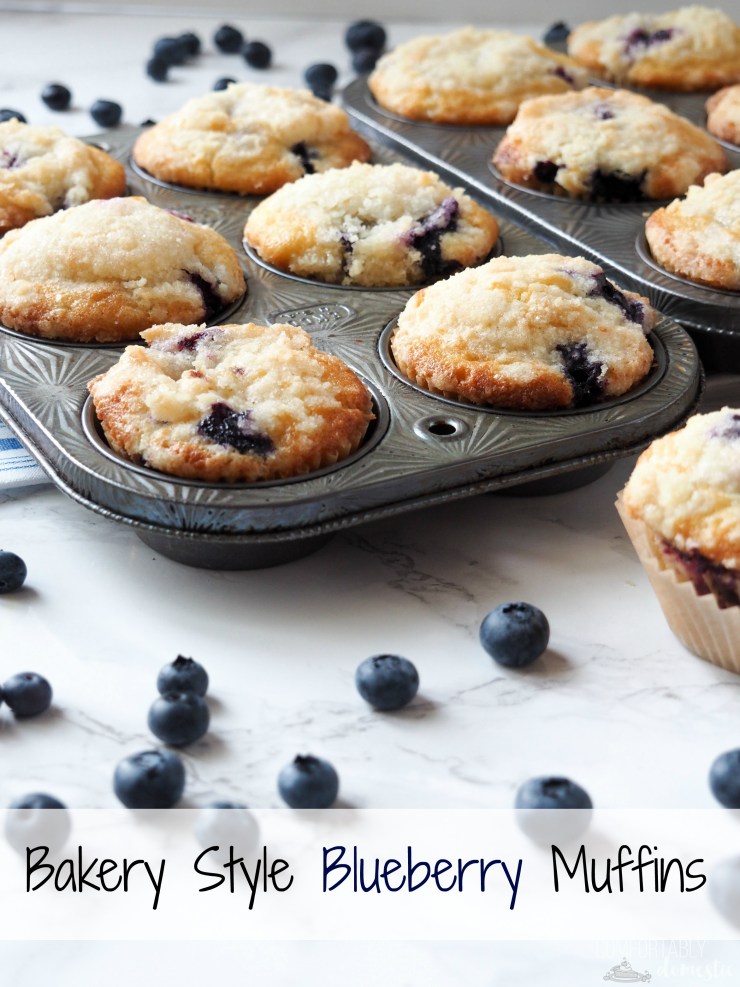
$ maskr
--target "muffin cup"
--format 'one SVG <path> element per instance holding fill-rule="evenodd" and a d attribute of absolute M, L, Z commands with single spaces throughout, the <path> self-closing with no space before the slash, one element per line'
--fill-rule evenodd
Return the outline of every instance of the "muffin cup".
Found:
<path fill-rule="evenodd" d="M 699 657 L 728 670 L 740 673 L 740 606 L 720 608 L 712 594 L 699 595 L 690 581 L 669 565 L 663 554 L 659 539 L 653 534 L 645 523 L 630 516 L 626 510 L 621 491 L 616 500 L 616 508 L 662 608 L 670 628 L 683 645 Z"/>

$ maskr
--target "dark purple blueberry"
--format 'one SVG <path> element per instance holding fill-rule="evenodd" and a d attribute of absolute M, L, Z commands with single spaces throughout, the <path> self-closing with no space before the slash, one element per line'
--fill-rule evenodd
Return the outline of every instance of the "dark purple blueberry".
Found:
<path fill-rule="evenodd" d="M 145 67 L 147 76 L 155 81 L 160 82 L 167 81 L 170 65 L 170 63 L 159 57 L 155 56 L 148 60 Z"/>
<path fill-rule="evenodd" d="M 185 770 L 181 760 L 174 752 L 153 750 L 142 752 L 126 757 L 116 767 L 114 774 L 113 785 L 116 796 L 128 809 L 160 809 L 173 807 L 182 796 L 185 785 Z"/>
<path fill-rule="evenodd" d="M 6 840 L 15 852 L 25 857 L 28 847 L 47 846 L 53 852 L 60 850 L 66 842 L 71 831 L 71 820 L 69 812 L 63 803 L 54 797 L 43 793 L 33 793 L 15 799 L 10 805 L 5 815 L 4 833 Z"/>
<path fill-rule="evenodd" d="M 200 293 L 204 309 L 203 317 L 206 321 L 210 321 L 220 313 L 224 308 L 224 302 L 214 285 L 204 279 L 201 275 L 192 272 L 188 272 L 188 280 L 197 290 Z"/>
<path fill-rule="evenodd" d="M 387 39 L 386 32 L 381 24 L 373 20 L 365 19 L 352 22 L 346 30 L 344 38 L 345 43 L 349 50 L 354 52 L 363 49 L 372 49 L 379 53 L 384 49 Z"/>
<path fill-rule="evenodd" d="M 16 155 L 4 149 L 0 151 L 0 169 L 11 170 L 19 166 L 24 162 Z"/>
<path fill-rule="evenodd" d="M 272 51 L 268 45 L 260 41 L 256 40 L 245 43 L 242 49 L 242 55 L 245 61 L 250 67 L 258 69 L 265 69 L 269 67 L 272 61 Z"/>
<path fill-rule="evenodd" d="M 194 352 L 200 340 L 212 336 L 211 330 L 203 330 L 180 338 L 175 345 L 175 351 L 180 352 Z"/>
<path fill-rule="evenodd" d="M 330 63 L 315 63 L 308 66 L 303 73 L 303 77 L 306 83 L 314 93 L 317 89 L 323 91 L 331 91 L 338 78 L 338 72 L 335 66 Z"/>
<path fill-rule="evenodd" d="M 213 41 L 216 48 L 223 53 L 232 54 L 238 53 L 241 50 L 244 43 L 244 37 L 241 31 L 231 25 L 225 24 L 217 29 L 213 37 Z"/>
<path fill-rule="evenodd" d="M 536 607 L 525 602 L 511 602 L 500 605 L 486 615 L 480 626 L 479 638 L 483 647 L 496 662 L 506 667 L 517 668 L 525 667 L 533 663 L 547 648 L 550 632 L 549 624 L 544 614 Z"/>
<path fill-rule="evenodd" d="M 408 704 L 416 695 L 419 685 L 419 676 L 414 664 L 404 657 L 387 654 L 382 654 L 367 658 L 358 667 L 355 674 L 355 683 L 360 694 L 374 709 L 386 711 L 395 710 Z"/>
<path fill-rule="evenodd" d="M 592 276 L 597 286 L 590 292 L 588 297 L 599 297 L 621 309 L 628 320 L 642 326 L 644 322 L 645 313 L 643 304 L 637 299 L 629 298 L 609 281 L 602 271 Z"/>
<path fill-rule="evenodd" d="M 183 65 L 186 61 L 188 57 L 188 49 L 187 45 L 181 38 L 173 37 L 164 37 L 155 41 L 153 48 L 153 56 L 158 59 L 165 62 L 169 66 L 176 66 Z"/>
<path fill-rule="evenodd" d="M 366 47 L 358 49 L 352 53 L 351 63 L 353 71 L 358 74 L 362 74 L 370 72 L 374 69 L 382 52 L 373 48 Z"/>
<path fill-rule="evenodd" d="M 245 856 L 254 850 L 259 841 L 260 828 L 256 818 L 246 805 L 226 800 L 217 800 L 204 807 L 198 814 L 194 828 L 195 837 L 200 845 L 204 848 L 220 847 L 220 852 L 213 851 L 216 859 L 228 859 L 229 847 L 234 847 L 234 856 Z"/>
<path fill-rule="evenodd" d="M 544 184 L 550 184 L 554 183 L 557 176 L 557 173 L 561 166 L 549 160 L 545 160 L 536 162 L 533 172 L 536 179 Z"/>
<path fill-rule="evenodd" d="M 236 80 L 230 77 L 222 77 L 215 81 L 212 87 L 213 91 L 222 91 L 228 88 L 228 86 L 236 83 Z"/>
<path fill-rule="evenodd" d="M 541 845 L 566 843 L 582 835 L 590 824 L 593 806 L 588 793 L 580 786 L 568 778 L 560 777 L 537 777 L 529 780 L 520 787 L 515 798 L 515 814 L 517 823 L 522 831 L 535 842 Z"/>
<path fill-rule="evenodd" d="M 553 74 L 558 77 L 571 86 L 575 86 L 575 78 L 562 66 L 558 66 L 552 70 Z"/>
<path fill-rule="evenodd" d="M 183 34 L 179 35 L 177 39 L 184 47 L 187 53 L 188 57 L 195 57 L 201 53 L 201 40 L 199 36 L 193 32 L 184 32 Z"/>
<path fill-rule="evenodd" d="M 148 119 L 143 120 L 140 125 L 142 127 L 150 127 L 155 125 L 156 121 L 150 118 L 146 118 Z"/>
<path fill-rule="evenodd" d="M 420 220 L 403 235 L 402 240 L 405 245 L 420 252 L 423 272 L 427 278 L 436 277 L 446 273 L 451 273 L 458 265 L 444 261 L 442 257 L 440 237 L 445 233 L 454 231 L 457 227 L 457 219 L 460 206 L 454 197 L 448 195 L 439 206 L 428 215 Z"/>
<path fill-rule="evenodd" d="M 604 121 L 614 119 L 615 114 L 607 104 L 602 102 L 603 103 L 597 103 L 593 108 L 593 112 L 597 119 Z"/>
<path fill-rule="evenodd" d="M 27 576 L 27 567 L 23 560 L 15 553 L 4 550 L 0 552 L 0 595 L 18 590 L 24 583 Z"/>
<path fill-rule="evenodd" d="M 305 174 L 315 174 L 314 161 L 318 159 L 319 153 L 314 148 L 310 148 L 306 143 L 301 141 L 291 147 L 291 151 L 300 161 Z"/>
<path fill-rule="evenodd" d="M 605 172 L 597 168 L 592 174 L 590 180 L 590 198 L 595 201 L 608 202 L 639 202 L 644 200 L 642 185 L 648 169 L 643 170 L 639 175 L 629 175 L 613 171 Z"/>
<path fill-rule="evenodd" d="M 116 102 L 108 100 L 101 99 L 94 102 L 90 109 L 90 114 L 97 125 L 102 127 L 109 128 L 115 127 L 121 122 L 123 111 L 121 105 Z"/>
<path fill-rule="evenodd" d="M 711 592 L 715 597 L 720 608 L 725 608 L 740 605 L 740 572 L 713 562 L 697 550 L 683 551 L 664 541 L 662 546 L 664 554 L 678 564 L 692 584 L 699 595 L 705 595 Z"/>
<path fill-rule="evenodd" d="M 317 88 L 312 91 L 312 95 L 318 99 L 320 99 L 325 102 L 331 103 L 333 99 L 333 89 L 323 89 Z"/>
<path fill-rule="evenodd" d="M 556 349 L 562 359 L 564 373 L 572 387 L 573 393 L 573 406 L 581 407 L 591 404 L 601 396 L 603 391 L 602 379 L 604 368 L 603 363 L 590 359 L 586 342 L 581 341 L 558 345 Z"/>
<path fill-rule="evenodd" d="M 740 749 L 734 749 L 725 752 L 716 757 L 710 768 L 709 777 L 709 783 L 713 796 L 724 806 L 731 809 L 740 809 Z"/>
<path fill-rule="evenodd" d="M 48 83 L 41 92 L 41 99 L 48 108 L 54 111 L 63 111 L 68 109 L 71 103 L 72 93 L 65 85 L 58 83 Z"/>
<path fill-rule="evenodd" d="M 631 56 L 635 55 L 638 49 L 645 49 L 657 44 L 663 43 L 671 39 L 675 33 L 674 29 L 660 29 L 651 33 L 643 28 L 639 28 L 632 31 L 625 39 L 625 53 Z"/>
<path fill-rule="evenodd" d="M 730 413 L 716 425 L 712 429 L 709 433 L 709 438 L 717 438 L 731 440 L 735 440 L 740 439 L 740 413 Z"/>
<path fill-rule="evenodd" d="M 52 688 L 47 679 L 37 673 L 31 672 L 23 672 L 13 676 L 2 684 L 2 693 L 5 702 L 17 718 L 25 718 L 38 715 L 46 711 L 50 707 L 52 698 Z"/>
<path fill-rule="evenodd" d="M 209 677 L 204 667 L 194 659 L 179 655 L 174 661 L 164 666 L 160 671 L 157 678 L 157 691 L 163 695 L 169 692 L 193 692 L 201 697 L 206 695 L 209 683 Z"/>
<path fill-rule="evenodd" d="M 174 746 L 183 746 L 196 742 L 207 732 L 210 720 L 208 705 L 202 697 L 191 691 L 172 691 L 159 696 L 151 705 L 148 716 L 148 727 L 155 736 L 164 743 Z"/>
<path fill-rule="evenodd" d="M 564 21 L 559 21 L 554 23 L 548 28 L 543 37 L 544 43 L 549 45 L 559 42 L 565 41 L 568 37 L 570 33 L 570 28 Z"/>
<path fill-rule="evenodd" d="M 210 415 L 203 419 L 198 426 L 198 434 L 218 444 L 231 447 L 243 454 L 254 454 L 264 458 L 275 451 L 274 443 L 268 435 L 255 429 L 250 411 L 238 412 L 221 401 L 212 405 Z"/>
<path fill-rule="evenodd" d="M 27 123 L 26 117 L 19 111 L 8 108 L 2 108 L 0 111 L 0 123 L 15 119 L 22 123 Z"/>
<path fill-rule="evenodd" d="M 339 780 L 336 770 L 329 762 L 311 755 L 299 755 L 280 771 L 278 778 L 278 788 L 280 796 L 293 809 L 321 809 L 330 807 L 336 800 L 339 788 Z"/>

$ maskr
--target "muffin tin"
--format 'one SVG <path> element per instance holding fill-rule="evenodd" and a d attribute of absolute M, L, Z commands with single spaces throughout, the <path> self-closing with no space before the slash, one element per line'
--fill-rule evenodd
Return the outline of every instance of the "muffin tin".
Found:
<path fill-rule="evenodd" d="M 402 118 L 380 107 L 369 90 L 365 76 L 350 83 L 343 93 L 343 103 L 348 113 L 396 149 L 439 172 L 445 178 L 484 198 L 494 210 L 547 240 L 564 253 L 580 253 L 603 265 L 609 274 L 621 284 L 647 295 L 658 310 L 689 327 L 708 371 L 740 369 L 740 293 L 718 290 L 682 279 L 662 269 L 652 258 L 644 236 L 645 219 L 660 203 L 601 204 L 584 202 L 523 188 L 502 178 L 490 161 L 505 131 L 505 127 L 471 127 L 422 123 Z M 708 94 L 681 94 L 642 90 L 644 94 L 665 104 L 700 127 L 705 125 L 704 104 Z M 740 167 L 740 149 L 720 141 L 727 151 L 732 168 Z"/>
<path fill-rule="evenodd" d="M 319 347 L 344 359 L 363 379 L 373 395 L 376 419 L 359 451 L 333 468 L 285 481 L 244 485 L 211 484 L 182 480 L 125 461 L 108 448 L 87 395 L 86 382 L 115 363 L 123 345 L 75 345 L 32 338 L 0 329 L 0 414 L 33 451 L 55 484 L 78 502 L 103 515 L 131 526 L 146 544 L 178 562 L 212 568 L 251 568 L 287 562 L 320 546 L 333 532 L 368 521 L 465 496 L 541 481 L 557 489 L 569 486 L 573 470 L 593 479 L 613 459 L 638 451 L 657 435 L 681 423 L 696 405 L 701 387 L 701 370 L 695 348 L 684 329 L 666 317 L 653 332 L 654 366 L 646 382 L 629 395 L 585 409 L 550 414 L 506 412 L 467 405 L 428 394 L 409 384 L 394 366 L 387 345 L 392 323 L 415 289 L 370 290 L 317 284 L 270 270 L 242 247 L 242 228 L 257 199 L 179 189 L 152 181 L 130 168 L 130 150 L 139 130 L 94 139 L 127 164 L 130 190 L 165 208 L 175 209 L 217 229 L 243 258 L 249 292 L 229 321 L 288 322 L 306 328 Z M 550 252 L 550 245 L 532 233 L 503 220 L 498 251 L 515 255 Z M 388 163 L 401 158 L 376 143 L 374 160 Z"/>

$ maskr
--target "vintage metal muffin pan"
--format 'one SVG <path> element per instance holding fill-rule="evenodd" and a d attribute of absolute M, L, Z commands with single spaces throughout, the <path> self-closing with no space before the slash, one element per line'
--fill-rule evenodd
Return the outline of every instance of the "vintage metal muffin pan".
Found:
<path fill-rule="evenodd" d="M 0 413 L 33 450 L 56 485 L 80 503 L 104 515 L 132 526 L 146 543 L 179 562 L 217 568 L 247 568 L 289 561 L 315 548 L 336 530 L 426 505 L 539 480 L 550 481 L 578 469 L 591 476 L 615 458 L 641 449 L 655 436 L 680 423 L 696 405 L 701 385 L 701 370 L 695 348 L 682 327 L 665 318 L 654 332 L 655 363 L 647 381 L 630 395 L 586 409 L 552 414 L 500 412 L 434 397 L 408 384 L 394 366 L 387 345 L 391 324 L 414 290 L 368 290 L 320 285 L 269 270 L 242 247 L 243 224 L 257 199 L 181 190 L 150 181 L 130 169 L 129 156 L 136 131 L 104 137 L 109 151 L 128 164 L 130 191 L 162 207 L 175 209 L 217 229 L 243 258 L 249 293 L 229 318 L 233 321 L 286 322 L 305 327 L 319 347 L 340 356 L 364 379 L 374 398 L 376 420 L 359 452 L 333 468 L 287 481 L 246 485 L 207 484 L 181 480 L 125 461 L 108 449 L 87 396 L 86 383 L 115 362 L 123 346 L 76 345 L 38 340 L 0 328 Z M 552 248 L 539 237 L 503 220 L 499 251 L 516 255 L 548 252 Z M 400 156 L 377 145 L 375 160 L 390 162 Z"/>
<path fill-rule="evenodd" d="M 495 149 L 505 132 L 505 127 L 471 127 L 417 123 L 387 112 L 375 102 L 364 77 L 354 81 L 342 92 L 346 111 L 401 152 L 427 164 L 446 178 L 484 197 L 495 210 L 550 241 L 557 248 L 567 253 L 582 253 L 603 265 L 619 282 L 647 295 L 659 310 L 692 329 L 708 364 L 716 351 L 722 362 L 731 362 L 722 369 L 740 369 L 740 292 L 720 291 L 676 277 L 662 269 L 651 257 L 643 234 L 646 217 L 660 204 L 652 203 L 601 204 L 581 202 L 524 188 L 504 180 L 490 162 Z M 700 127 L 705 125 L 704 104 L 708 94 L 668 94 L 651 91 L 646 94 L 662 102 Z M 740 149 L 725 144 L 732 167 L 740 167 Z"/>

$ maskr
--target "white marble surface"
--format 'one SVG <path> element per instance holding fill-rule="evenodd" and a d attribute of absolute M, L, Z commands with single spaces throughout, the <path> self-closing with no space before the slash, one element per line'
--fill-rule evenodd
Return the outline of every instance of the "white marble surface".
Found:
<path fill-rule="evenodd" d="M 51 487 L 0 493 L 0 543 L 24 557 L 30 570 L 26 589 L 2 600 L 1 678 L 28 667 L 47 675 L 55 690 L 54 709 L 37 720 L 19 723 L 0 710 L 0 805 L 31 789 L 51 792 L 72 806 L 110 807 L 112 771 L 119 758 L 154 744 L 145 723 L 158 667 L 181 653 L 201 660 L 211 673 L 212 730 L 186 753 L 188 806 L 216 797 L 242 799 L 256 806 L 277 805 L 276 772 L 297 752 L 312 752 L 332 759 L 341 775 L 344 804 L 373 807 L 509 807 L 517 786 L 531 774 L 569 774 L 589 790 L 596 805 L 607 807 L 710 807 L 707 768 L 718 753 L 739 743 L 740 679 L 692 657 L 671 635 L 612 505 L 632 463 L 621 461 L 596 484 L 552 497 L 483 496 L 349 531 L 312 556 L 286 566 L 255 572 L 210 572 L 184 567 L 152 553 L 128 529 L 88 512 Z M 334 60 L 348 77 L 340 24 L 264 21 L 249 34 L 274 45 L 277 67 L 266 75 L 250 70 L 236 57 L 207 52 L 196 66 L 175 70 L 172 83 L 160 86 L 144 78 L 143 63 L 153 37 L 192 28 L 208 38 L 218 20 L 1 14 L 0 104 L 21 109 L 33 123 L 58 123 L 79 135 L 95 130 L 84 108 L 98 96 L 121 100 L 128 124 L 164 114 L 223 74 L 296 85 L 310 61 Z M 534 983 L 543 969 L 602 969 L 593 947 L 420 947 L 397 945 L 391 951 L 365 944 L 351 954 L 363 972 L 382 952 L 381 977 L 403 969 L 399 983 Z M 551 648 L 537 666 L 517 674 L 496 667 L 477 643 L 478 624 L 489 609 L 512 598 L 529 600 L 544 609 L 552 626 Z M 0 952 L 13 983 L 35 983 L 49 969 L 60 971 L 58 983 L 89 982 L 104 960 L 117 970 L 111 984 L 123 983 L 132 958 L 119 947 L 50 945 L 40 950 L 7 946 Z M 248 959 L 253 972 L 276 971 L 273 983 L 291 982 L 300 968 L 310 983 L 326 983 L 327 951 L 317 945 L 221 950 L 217 958 L 193 944 L 181 953 L 182 968 L 224 971 Z M 352 673 L 361 659 L 376 652 L 402 653 L 418 664 L 422 694 L 407 711 L 373 715 L 355 693 Z M 54 79 L 72 86 L 76 109 L 62 116 L 48 112 L 37 98 L 43 83 Z M 705 407 L 740 401 L 740 377 L 712 381 Z M 419 24 L 391 26 L 393 43 L 419 32 Z M 593 982 L 554 971 L 547 984 Z M 157 949 L 150 944 L 136 959 L 148 963 Z M 350 960 L 345 946 L 330 955 Z"/>

